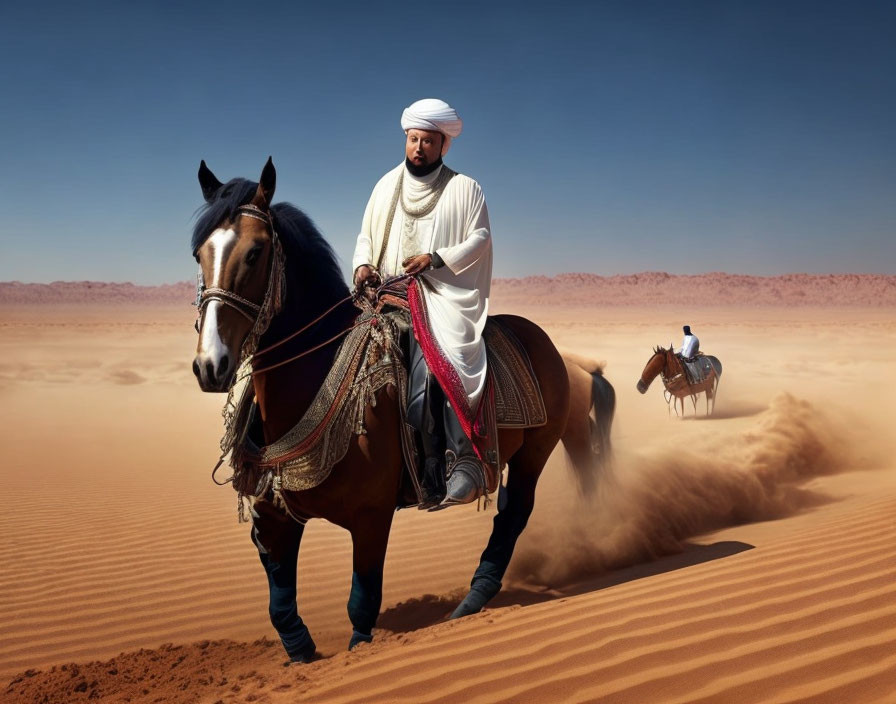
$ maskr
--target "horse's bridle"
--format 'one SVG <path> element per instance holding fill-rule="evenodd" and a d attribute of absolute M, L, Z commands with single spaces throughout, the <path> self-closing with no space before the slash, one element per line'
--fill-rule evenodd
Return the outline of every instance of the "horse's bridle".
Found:
<path fill-rule="evenodd" d="M 659 348 L 654 352 L 654 357 L 660 354 L 663 354 L 663 365 L 656 376 L 660 377 L 664 384 L 682 375 L 683 370 L 680 370 L 678 374 L 671 376 L 666 376 L 666 370 L 669 365 L 668 360 L 669 360 L 668 351 L 663 348 Z M 642 393 L 645 393 L 650 383 L 644 381 L 643 373 L 635 387 Z M 653 357 L 648 362 L 652 361 Z"/>
<path fill-rule="evenodd" d="M 217 287 L 205 288 L 201 268 L 197 280 L 197 296 L 194 304 L 199 311 L 195 326 L 198 332 L 200 319 L 205 306 L 212 301 L 216 300 L 235 309 L 249 320 L 253 327 L 249 337 L 255 337 L 253 344 L 243 350 L 243 357 L 260 356 L 282 345 L 308 330 L 345 303 L 362 298 L 359 290 L 341 299 L 319 316 L 291 334 L 261 350 L 257 350 L 255 346 L 262 333 L 269 323 L 271 314 L 278 312 L 279 305 L 275 304 L 274 299 L 282 300 L 283 290 L 283 258 L 277 234 L 270 214 L 251 204 L 247 204 L 237 208 L 237 213 L 258 219 L 267 224 L 272 236 L 273 250 L 273 260 L 264 301 L 259 305 L 229 290 Z M 362 323 L 356 322 L 325 341 L 287 359 L 251 372 L 252 376 L 259 375 L 299 359 L 339 339 Z M 409 278 L 408 274 L 389 278 L 377 288 L 377 292 L 384 290 L 389 286 Z M 275 296 L 275 290 L 280 286 L 280 296 Z M 271 311 L 271 307 L 278 310 Z"/>
<path fill-rule="evenodd" d="M 664 359 L 664 363 L 660 373 L 661 379 L 663 380 L 664 384 L 675 380 L 684 375 L 685 371 L 681 362 L 670 348 L 670 350 L 663 349 Z M 678 370 L 677 368 L 677 373 L 674 365 L 671 360 L 677 360 Z M 669 376 L 666 374 L 667 368 L 670 372 Z"/>
<path fill-rule="evenodd" d="M 198 333 L 200 319 L 206 305 L 212 301 L 218 301 L 234 309 L 249 320 L 253 325 L 257 322 L 264 303 L 257 304 L 229 290 L 218 287 L 205 287 L 203 274 L 200 267 L 197 277 L 197 292 L 194 304 L 197 308 L 197 319 L 195 325 Z M 236 213 L 260 220 L 268 225 L 275 247 L 277 237 L 270 214 L 251 204 L 246 204 L 237 208 Z M 275 274 L 273 264 L 270 275 L 273 280 Z M 270 290 L 270 280 L 267 289 Z"/>

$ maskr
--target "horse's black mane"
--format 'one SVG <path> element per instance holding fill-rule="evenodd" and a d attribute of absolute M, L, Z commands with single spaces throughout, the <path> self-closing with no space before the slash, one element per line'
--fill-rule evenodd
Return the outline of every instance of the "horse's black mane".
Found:
<path fill-rule="evenodd" d="M 217 190 L 213 198 L 198 209 L 191 242 L 191 251 L 195 254 L 212 233 L 223 221 L 233 219 L 237 208 L 250 202 L 259 185 L 241 177 L 230 181 Z"/>
<path fill-rule="evenodd" d="M 270 209 L 274 228 L 280 237 L 287 263 L 287 297 L 291 290 L 309 290 L 315 296 L 326 300 L 334 296 L 341 297 L 347 294 L 348 289 L 343 279 L 337 256 L 311 220 L 301 211 L 290 203 L 282 202 L 272 205 Z M 234 217 L 238 208 L 250 202 L 258 187 L 257 183 L 240 177 L 229 181 L 218 190 L 212 199 L 199 209 L 191 241 L 192 252 L 196 252 L 211 234 L 221 223 Z"/>

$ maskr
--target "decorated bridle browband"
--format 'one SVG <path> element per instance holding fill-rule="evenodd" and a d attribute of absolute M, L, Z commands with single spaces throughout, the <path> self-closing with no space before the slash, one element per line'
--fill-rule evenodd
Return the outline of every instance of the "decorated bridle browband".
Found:
<path fill-rule="evenodd" d="M 216 300 L 233 308 L 254 324 L 258 318 L 263 304 L 257 304 L 229 290 L 217 287 L 206 288 L 201 266 L 197 275 L 197 292 L 194 304 L 197 308 L 197 313 L 200 317 L 206 305 L 212 301 Z M 237 208 L 236 213 L 262 221 L 268 224 L 276 250 L 277 237 L 270 214 L 251 204 L 246 204 Z M 199 321 L 198 317 L 195 326 L 198 332 Z"/>

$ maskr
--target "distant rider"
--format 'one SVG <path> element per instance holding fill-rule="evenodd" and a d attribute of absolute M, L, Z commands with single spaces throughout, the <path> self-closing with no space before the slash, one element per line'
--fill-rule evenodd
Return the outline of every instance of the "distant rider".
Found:
<path fill-rule="evenodd" d="M 684 360 L 690 360 L 698 354 L 700 342 L 698 338 L 692 334 L 689 324 L 683 327 L 684 336 L 679 354 Z"/>

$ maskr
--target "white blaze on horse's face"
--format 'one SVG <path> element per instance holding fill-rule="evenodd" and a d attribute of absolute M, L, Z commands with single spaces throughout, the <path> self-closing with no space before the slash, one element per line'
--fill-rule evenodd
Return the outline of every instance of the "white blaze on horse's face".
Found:
<path fill-rule="evenodd" d="M 211 248 L 212 252 L 213 262 L 212 277 L 209 283 L 209 287 L 220 287 L 223 281 L 223 267 L 226 257 L 235 244 L 237 237 L 236 231 L 231 228 L 218 228 L 208 237 L 208 244 Z"/>
<path fill-rule="evenodd" d="M 204 391 L 225 391 L 234 370 L 238 350 L 231 335 L 225 336 L 225 332 L 234 328 L 228 324 L 226 307 L 218 300 L 211 300 L 203 308 L 200 319 L 199 338 L 194 365 L 194 371 Z M 202 274 L 206 288 L 230 288 L 232 284 L 231 277 L 227 275 L 227 265 L 239 239 L 237 232 L 233 227 L 220 227 L 209 236 L 198 252 Z"/>
<path fill-rule="evenodd" d="M 214 368 L 219 368 L 222 361 L 228 357 L 228 350 L 221 338 L 218 322 L 219 309 L 222 305 L 221 301 L 213 300 L 207 304 L 203 313 L 197 356 L 203 358 L 200 364 L 210 362 Z M 210 235 L 207 241 L 207 245 L 211 250 L 212 266 L 211 277 L 205 279 L 207 288 L 215 288 L 222 287 L 223 271 L 223 265 L 226 260 L 226 256 L 233 247 L 237 238 L 235 230 L 228 228 L 219 228 Z"/>

